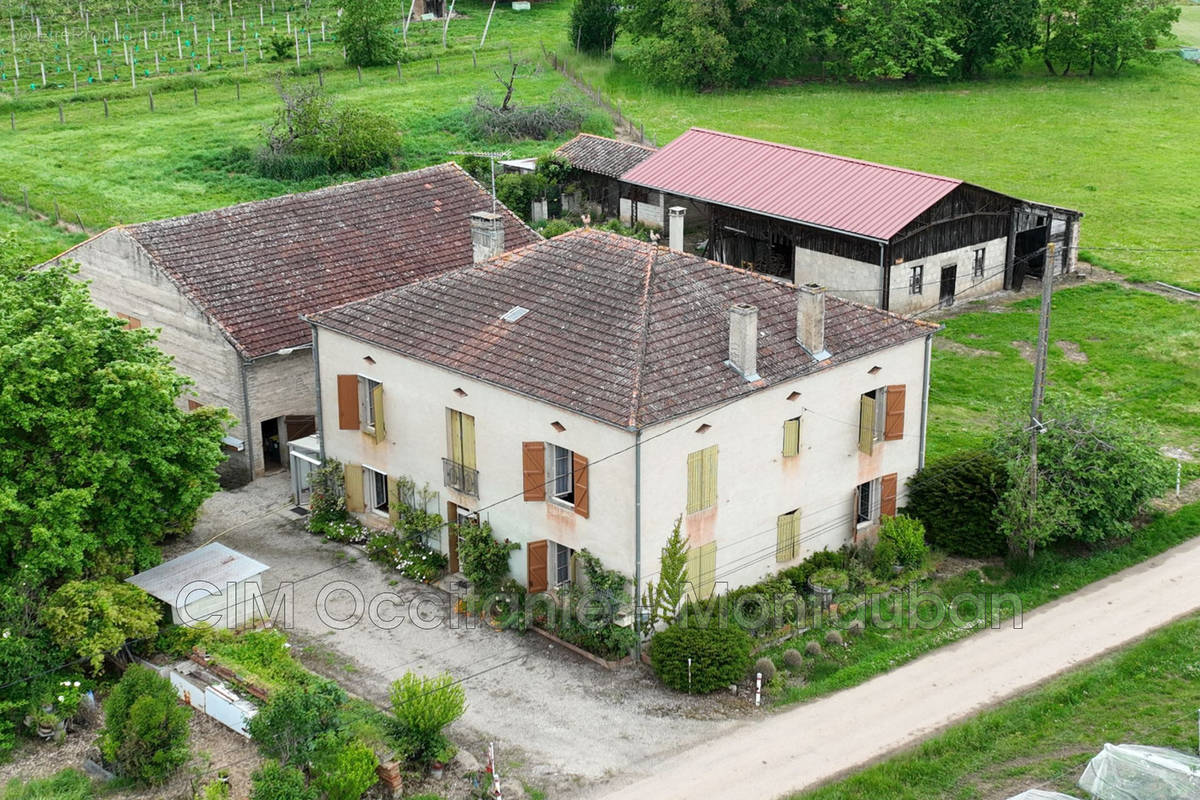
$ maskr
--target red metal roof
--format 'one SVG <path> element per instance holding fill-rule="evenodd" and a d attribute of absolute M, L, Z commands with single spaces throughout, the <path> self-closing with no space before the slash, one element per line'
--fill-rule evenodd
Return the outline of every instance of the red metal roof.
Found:
<path fill-rule="evenodd" d="M 622 181 L 681 196 L 881 240 L 888 240 L 923 212 L 960 185 L 962 181 L 694 127 L 622 175 Z"/>

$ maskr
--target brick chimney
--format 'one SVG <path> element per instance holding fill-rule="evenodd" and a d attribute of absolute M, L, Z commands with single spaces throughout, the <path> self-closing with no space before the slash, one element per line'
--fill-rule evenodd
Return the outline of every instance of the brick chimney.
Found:
<path fill-rule="evenodd" d="M 758 310 L 755 305 L 740 303 L 732 306 L 729 311 L 730 334 L 729 339 L 729 365 L 749 382 L 758 380 L 757 368 Z"/>
<path fill-rule="evenodd" d="M 796 341 L 811 355 L 818 361 L 828 359 L 831 355 L 825 347 L 825 288 L 817 284 L 807 284 L 797 288 Z"/>
<path fill-rule="evenodd" d="M 502 254 L 505 250 L 503 217 L 499 213 L 488 211 L 477 211 L 470 214 L 470 225 L 474 262 L 478 263 Z"/>
<path fill-rule="evenodd" d="M 684 249 L 684 220 L 686 208 L 677 206 L 669 208 L 668 229 L 668 244 L 670 249 L 682 252 Z"/>

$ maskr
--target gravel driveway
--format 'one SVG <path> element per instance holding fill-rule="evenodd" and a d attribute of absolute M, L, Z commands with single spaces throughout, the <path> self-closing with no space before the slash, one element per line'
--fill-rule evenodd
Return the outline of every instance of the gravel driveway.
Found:
<path fill-rule="evenodd" d="M 445 619 L 446 595 L 368 562 L 359 549 L 328 543 L 306 533 L 299 518 L 290 509 L 287 474 L 259 480 L 241 489 L 216 495 L 207 502 L 192 536 L 168 548 L 168 558 L 214 539 L 270 565 L 262 586 L 268 593 L 282 582 L 294 581 L 295 617 L 292 634 L 306 664 L 367 699 L 386 704 L 389 683 L 408 670 L 428 675 L 445 671 L 464 681 L 468 704 L 465 716 L 451 729 L 452 738 L 479 757 L 489 741 L 495 741 L 501 766 L 552 797 L 575 796 L 583 784 L 644 768 L 658 756 L 723 733 L 747 715 L 746 703 L 728 696 L 696 698 L 665 690 L 642 664 L 610 672 L 535 635 L 496 631 Z M 344 629 L 332 629 L 317 612 L 317 599 L 324 586 L 344 580 L 359 588 L 367 602 L 379 595 L 389 600 L 379 605 L 380 616 L 389 617 L 415 610 L 433 621 L 415 624 L 409 620 L 385 630 L 366 618 Z M 347 591 L 333 593 L 324 607 L 336 618 L 352 617 L 355 602 Z M 419 608 L 408 605 L 419 596 Z"/>

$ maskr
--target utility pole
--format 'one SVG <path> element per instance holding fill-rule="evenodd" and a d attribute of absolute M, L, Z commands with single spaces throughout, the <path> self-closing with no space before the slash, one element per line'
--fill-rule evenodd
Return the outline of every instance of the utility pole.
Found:
<path fill-rule="evenodd" d="M 1054 242 L 1047 243 L 1042 276 L 1042 293 L 1039 320 L 1038 339 L 1033 384 L 1030 421 L 1030 516 L 1031 530 L 1036 514 L 1038 491 L 1038 436 L 1044 427 L 1039 417 L 1044 394 L 1044 385 L 1048 352 L 1053 273 Z M 1034 540 L 1030 536 L 1028 544 L 1028 557 L 1033 558 L 1035 545 Z"/>

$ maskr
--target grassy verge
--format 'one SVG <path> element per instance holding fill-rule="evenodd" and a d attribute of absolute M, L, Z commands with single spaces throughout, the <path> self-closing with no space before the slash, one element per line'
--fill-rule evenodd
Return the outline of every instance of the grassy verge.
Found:
<path fill-rule="evenodd" d="M 25 217 L 20 211 L 6 205 L 0 205 L 0 234 L 11 232 L 15 233 L 19 242 L 24 246 L 29 248 L 37 262 L 47 259 L 83 240 L 83 234 L 72 234 L 44 222 Z"/>
<path fill-rule="evenodd" d="M 912 587 L 913 592 L 936 596 L 949 603 L 953 598 L 972 594 L 996 598 L 1006 594 L 1017 597 L 1024 612 L 1073 592 L 1145 560 L 1200 534 L 1200 503 L 1194 503 L 1168 515 L 1158 515 L 1131 540 L 1085 554 L 1048 551 L 1039 554 L 1032 565 L 1014 572 L 998 563 L 947 578 L 926 581 Z M 860 637 L 847 637 L 849 647 L 828 647 L 822 656 L 806 658 L 800 673 L 806 683 L 785 687 L 779 700 L 784 704 L 815 698 L 861 683 L 947 643 L 967 637 L 981 626 L 957 627 L 947 621 L 933 627 L 898 624 L 912 612 L 922 614 L 933 610 L 929 604 L 910 606 L 908 594 L 897 607 L 884 597 L 874 610 L 868 605 L 863 615 L 869 620 L 876 608 L 885 625 L 867 624 Z M 793 647 L 803 649 L 806 640 L 822 641 L 823 630 L 819 630 L 766 651 L 781 667 L 783 650 Z M 994 600 L 988 600 L 984 606 L 961 605 L 961 616 L 990 619 Z M 1007 602 L 996 606 L 1009 614 L 1013 605 Z"/>
<path fill-rule="evenodd" d="M 14 778 L 0 792 L 0 800 L 92 800 L 95 794 L 91 780 L 87 776 L 75 769 L 64 769 L 51 777 L 24 782 Z"/>
<path fill-rule="evenodd" d="M 1200 702 L 1200 617 L 1194 617 L 1165 628 L 1140 643 L 1061 678 L 1030 695 L 957 726 L 907 752 L 832 785 L 796 796 L 795 800 L 878 800 L 905 800 L 1002 798 L 1034 786 L 1079 795 L 1075 783 L 1087 762 L 1107 742 L 1133 742 L 1171 747 L 1189 753 L 1195 749 L 1195 710 Z"/>
<path fill-rule="evenodd" d="M 1132 416 L 1157 423 L 1167 444 L 1194 448 L 1200 444 L 1200 431 L 1195 424 L 1200 383 L 1200 306 L 1105 283 L 1062 290 L 1054 295 L 1047 393 L 1070 392 L 1113 404 Z M 1003 411 L 1027 404 L 1033 368 L 1013 343 L 1036 343 L 1038 300 L 1024 300 L 1013 305 L 1004 313 L 982 311 L 963 314 L 945 321 L 946 329 L 935 341 L 930 399 L 930 423 L 928 453 L 931 458 L 979 443 Z"/>

